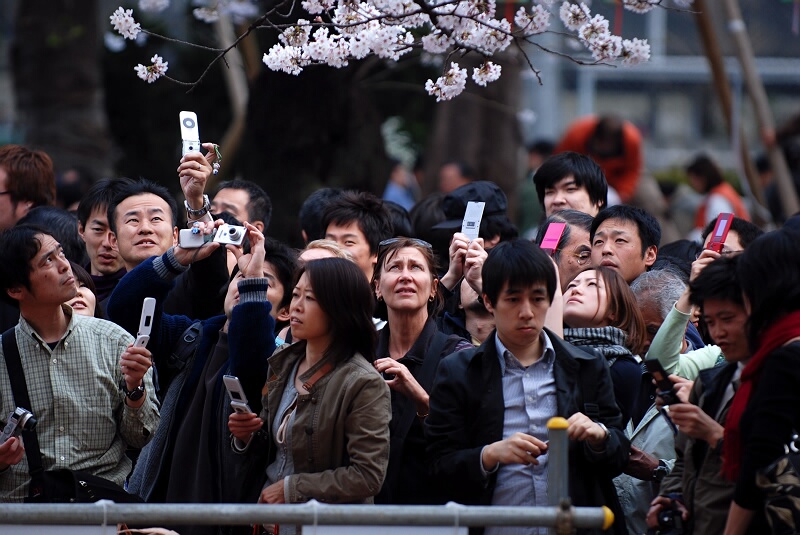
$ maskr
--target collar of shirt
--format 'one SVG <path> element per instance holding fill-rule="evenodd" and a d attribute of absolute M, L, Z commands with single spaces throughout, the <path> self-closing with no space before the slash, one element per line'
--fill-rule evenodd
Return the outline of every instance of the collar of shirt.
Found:
<path fill-rule="evenodd" d="M 518 367 L 522 367 L 516 358 L 504 345 L 495 332 L 495 344 L 501 370 L 501 375 L 504 375 L 507 366 L 512 365 Z M 551 341 L 543 329 L 539 335 L 543 345 L 543 351 L 541 356 L 533 365 L 543 362 L 549 366 L 552 364 L 555 356 L 555 351 Z"/>
<path fill-rule="evenodd" d="M 47 343 L 21 315 L 18 326 L 18 327 L 22 333 L 34 339 L 43 346 L 48 346 Z M 69 305 L 62 304 L 62 309 L 67 319 L 67 327 L 65 332 L 62 336 L 60 340 L 65 340 L 73 333 L 75 322 L 75 316 L 72 309 Z"/>

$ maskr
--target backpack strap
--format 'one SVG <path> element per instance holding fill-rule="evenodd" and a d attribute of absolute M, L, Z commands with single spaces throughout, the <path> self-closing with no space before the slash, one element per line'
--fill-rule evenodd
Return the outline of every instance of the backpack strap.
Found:
<path fill-rule="evenodd" d="M 3 353 L 10 379 L 12 392 L 16 406 L 23 408 L 33 413 L 27 386 L 16 337 L 16 328 L 12 327 L 2 334 L 2 341 Z M 22 431 L 29 471 L 31 477 L 30 496 L 34 497 L 42 494 L 44 486 L 43 468 L 39 443 L 35 429 Z"/>
<path fill-rule="evenodd" d="M 597 421 L 600 416 L 599 406 L 597 403 L 597 382 L 595 378 L 586 373 L 588 366 L 580 365 L 580 375 L 579 379 L 583 396 L 584 406 L 584 414 L 593 420 Z M 593 351 L 596 357 L 602 359 L 606 359 L 595 349 Z"/>
<path fill-rule="evenodd" d="M 168 366 L 178 371 L 183 370 L 189 360 L 196 350 L 199 343 L 202 332 L 202 321 L 196 321 L 189 326 L 183 333 L 173 348 L 172 352 L 167 361 Z"/>

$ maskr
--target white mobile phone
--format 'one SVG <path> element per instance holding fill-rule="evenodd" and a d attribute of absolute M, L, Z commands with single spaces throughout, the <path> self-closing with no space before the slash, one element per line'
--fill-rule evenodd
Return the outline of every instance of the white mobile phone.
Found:
<path fill-rule="evenodd" d="M 242 387 L 238 377 L 230 375 L 223 375 L 223 381 L 225 386 L 231 399 L 231 406 L 236 412 L 245 414 L 253 412 L 248 405 L 248 401 Z"/>
<path fill-rule="evenodd" d="M 136 340 L 134 343 L 134 347 L 145 347 L 149 341 L 154 316 L 156 301 L 154 298 L 148 297 L 144 299 L 143 304 L 139 327 Z"/>
<path fill-rule="evenodd" d="M 467 206 L 462 223 L 462 233 L 466 234 L 471 242 L 479 237 L 480 226 L 482 218 L 485 202 L 468 201 Z"/>
<path fill-rule="evenodd" d="M 182 154 L 185 155 L 190 152 L 200 152 L 201 147 L 197 117 L 195 113 L 190 111 L 181 111 L 179 115 L 182 141 Z"/>

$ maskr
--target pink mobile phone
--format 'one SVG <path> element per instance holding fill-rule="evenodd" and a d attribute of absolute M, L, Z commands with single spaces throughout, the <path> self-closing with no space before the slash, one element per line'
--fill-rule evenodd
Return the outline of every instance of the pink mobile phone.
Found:
<path fill-rule="evenodd" d="M 714 228 L 711 235 L 712 237 L 706 248 L 714 251 L 718 253 L 721 253 L 733 220 L 734 216 L 732 213 L 721 213 L 718 217 Z"/>
<path fill-rule="evenodd" d="M 557 249 L 561 237 L 566 227 L 566 223 L 549 223 L 545 235 L 539 247 L 542 249 L 552 257 Z"/>

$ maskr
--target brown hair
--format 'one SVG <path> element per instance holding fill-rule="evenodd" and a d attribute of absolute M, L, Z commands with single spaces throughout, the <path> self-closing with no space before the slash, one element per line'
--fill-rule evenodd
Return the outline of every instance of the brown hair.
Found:
<path fill-rule="evenodd" d="M 646 339 L 646 325 L 633 292 L 620 274 L 616 271 L 604 266 L 594 268 L 599 278 L 602 278 L 606 291 L 607 296 L 608 316 L 613 315 L 613 319 L 609 319 L 610 326 L 617 327 L 626 333 L 626 341 L 625 345 L 633 354 L 638 355 L 644 350 Z"/>
<path fill-rule="evenodd" d="M 405 248 L 413 248 L 419 251 L 425 259 L 428 270 L 431 276 L 431 282 L 438 280 L 438 266 L 435 255 L 431 246 L 425 241 L 414 238 L 400 237 L 385 241 L 391 241 L 391 243 L 379 246 L 378 251 L 377 261 L 375 265 L 371 283 L 373 290 L 380 279 L 381 273 L 386 263 L 395 257 L 399 250 Z M 428 302 L 427 309 L 429 317 L 435 317 L 442 309 L 444 305 L 444 301 L 438 286 L 433 300 Z M 379 302 L 377 312 L 382 318 L 386 307 L 385 303 Z"/>
<path fill-rule="evenodd" d="M 51 158 L 44 151 L 33 151 L 19 145 L 7 145 L 0 148 L 0 166 L 8 173 L 7 186 L 12 202 L 29 201 L 35 206 L 47 205 L 54 206 L 56 197 L 56 187 L 55 174 Z"/>

